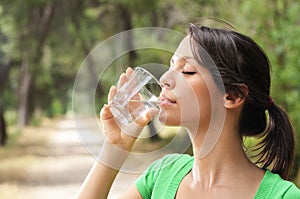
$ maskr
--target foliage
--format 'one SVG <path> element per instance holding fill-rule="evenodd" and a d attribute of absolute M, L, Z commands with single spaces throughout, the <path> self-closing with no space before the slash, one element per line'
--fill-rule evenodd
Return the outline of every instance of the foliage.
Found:
<path fill-rule="evenodd" d="M 299 138 L 300 136 L 300 103 L 300 77 L 300 58 L 299 54 L 300 40 L 300 6 L 297 0 L 250 0 L 230 0 L 226 1 L 218 0 L 213 1 L 195 0 L 188 1 L 184 0 L 167 1 L 151 0 L 119 0 L 115 1 L 103 0 L 89 0 L 85 1 L 77 0 L 17 0 L 13 1 L 0 0 L 0 61 L 1 65 L 10 62 L 12 65 L 4 92 L 0 93 L 6 111 L 19 111 L 23 100 L 21 91 L 24 86 L 24 79 L 28 74 L 31 79 L 27 92 L 28 101 L 25 105 L 28 113 L 28 121 L 32 118 L 40 117 L 41 110 L 43 115 L 52 116 L 64 114 L 71 108 L 71 95 L 76 73 L 82 62 L 88 54 L 98 43 L 115 34 L 125 30 L 139 27 L 152 26 L 164 27 L 184 32 L 188 24 L 192 22 L 216 26 L 228 27 L 229 26 L 207 18 L 210 17 L 218 18 L 233 24 L 237 30 L 254 38 L 263 48 L 269 56 L 272 67 L 272 97 L 287 110 L 295 126 Z M 97 107 L 106 102 L 106 95 L 110 85 L 114 84 L 120 71 L 120 62 L 123 68 L 128 65 L 135 66 L 149 62 L 169 63 L 170 54 L 147 50 L 141 50 L 122 57 L 114 62 L 99 83 L 96 96 Z M 300 160 L 300 144 L 298 144 L 297 156 Z M 26 63 L 29 67 L 26 70 Z"/>

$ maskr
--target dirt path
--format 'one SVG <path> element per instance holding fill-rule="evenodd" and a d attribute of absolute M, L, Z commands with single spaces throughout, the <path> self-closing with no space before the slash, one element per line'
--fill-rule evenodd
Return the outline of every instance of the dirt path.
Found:
<path fill-rule="evenodd" d="M 47 121 L 37 128 L 27 128 L 22 134 L 16 146 L 6 149 L 1 149 L 0 154 L 0 198 L 7 199 L 61 199 L 74 198 L 81 184 L 88 172 L 94 160 L 94 159 L 83 146 L 77 133 L 73 119 L 62 119 L 57 121 Z M 116 180 L 111 192 L 109 198 L 115 198 L 130 186 L 138 176 L 137 174 L 124 173 L 120 173 Z M 141 162 L 137 167 L 148 167 Z"/>

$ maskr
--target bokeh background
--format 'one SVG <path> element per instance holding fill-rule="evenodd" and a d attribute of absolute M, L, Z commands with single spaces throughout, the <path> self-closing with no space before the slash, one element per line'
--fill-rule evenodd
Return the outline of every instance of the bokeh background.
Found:
<path fill-rule="evenodd" d="M 123 31 L 143 27 L 164 27 L 184 33 L 190 22 L 217 25 L 216 21 L 207 18 L 221 19 L 233 25 L 236 30 L 250 36 L 261 45 L 268 55 L 272 65 L 272 98 L 288 112 L 294 125 L 298 138 L 300 137 L 300 7 L 298 0 L 196 0 L 32 0 L 0 0 L 0 164 L 0 198 L 72 198 L 87 173 L 92 161 L 80 143 L 72 118 L 72 93 L 76 74 L 81 64 L 93 48 L 100 42 Z M 113 63 L 110 70 L 99 82 L 96 95 L 97 112 L 105 101 L 108 88 L 117 81 L 117 73 L 129 66 L 136 66 L 142 63 L 156 62 L 168 65 L 171 54 L 150 50 L 132 51 Z M 300 186 L 300 145 L 297 139 L 294 171 L 290 179 Z M 144 147 L 155 147 L 165 142 L 168 138 L 152 136 Z M 121 180 L 114 187 L 116 194 L 125 189 Z M 134 35 L 124 45 L 134 46 Z M 90 75 L 96 74 L 92 64 L 89 69 Z M 155 126 L 150 126 L 149 131 L 155 133 Z M 228 25 L 220 23 L 223 27 Z"/>

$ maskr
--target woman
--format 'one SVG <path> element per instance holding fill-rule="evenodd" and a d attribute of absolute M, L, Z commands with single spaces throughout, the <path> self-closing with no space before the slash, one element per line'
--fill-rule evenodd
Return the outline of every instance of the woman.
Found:
<path fill-rule="evenodd" d="M 170 69 L 161 77 L 162 89 L 159 119 L 167 125 L 178 125 L 183 126 L 189 131 L 192 142 L 194 156 L 176 154 L 167 156 L 153 163 L 149 168 L 121 198 L 246 198 L 300 198 L 300 191 L 293 183 L 286 181 L 292 168 L 294 148 L 294 134 L 292 126 L 285 112 L 278 106 L 274 102 L 270 96 L 270 67 L 268 59 L 262 49 L 250 38 L 234 31 L 222 29 L 214 29 L 202 26 L 190 25 L 188 36 L 182 41 L 172 59 Z M 137 137 L 130 136 L 117 126 L 109 109 L 109 105 L 105 105 L 102 109 L 100 114 L 107 140 L 101 159 L 117 163 L 120 167 L 128 155 L 125 151 L 130 152 Z M 106 198 L 118 171 L 96 161 L 79 193 L 78 198 Z M 251 162 L 243 150 L 242 136 L 262 136 L 256 160 L 256 164 Z M 144 126 L 150 121 L 152 114 L 148 114 L 137 122 L 137 126 Z M 124 83 L 133 71 L 129 68 L 126 73 L 120 76 L 120 84 Z M 221 124 L 220 133 L 215 133 L 216 128 L 211 128 L 210 123 Z M 112 87 L 109 93 L 108 99 L 110 102 L 116 92 L 116 88 Z M 200 115 L 194 114 L 192 110 L 199 110 Z M 215 135 L 213 139 L 205 139 L 210 135 Z M 105 150 L 109 150 L 110 156 L 106 155 Z M 216 67 L 211 66 L 213 61 Z M 205 56 L 206 51 L 210 57 Z M 210 108 L 214 106 L 218 108 Z"/>

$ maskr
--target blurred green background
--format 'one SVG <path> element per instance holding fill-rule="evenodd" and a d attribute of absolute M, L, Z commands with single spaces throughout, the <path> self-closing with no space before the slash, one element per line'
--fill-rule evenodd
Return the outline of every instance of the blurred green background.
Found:
<path fill-rule="evenodd" d="M 69 114 L 72 110 L 72 90 L 77 71 L 83 61 L 90 51 L 100 42 L 122 31 L 142 27 L 163 27 L 179 31 L 184 33 L 190 22 L 196 23 L 203 21 L 203 17 L 210 17 L 222 19 L 232 24 L 237 30 L 255 39 L 263 48 L 269 56 L 272 66 L 272 96 L 276 102 L 283 107 L 289 114 L 296 130 L 298 137 L 300 137 L 300 68 L 300 5 L 298 0 L 213 0 L 110 0 L 0 0 L 0 127 L 0 138 L 2 147 L 11 147 L 16 139 L 22 134 L 24 129 L 29 126 L 38 126 L 44 118 L 56 118 Z M 135 66 L 141 63 L 153 62 L 168 64 L 170 55 L 149 50 L 132 52 L 122 57 L 122 66 Z M 105 103 L 108 87 L 115 83 L 116 74 L 111 72 L 98 84 L 97 104 Z M 294 173 L 291 179 L 299 184 L 300 180 L 299 164 L 300 160 L 300 148 L 298 140 Z M 134 45 L 134 37 L 128 45 Z"/>

